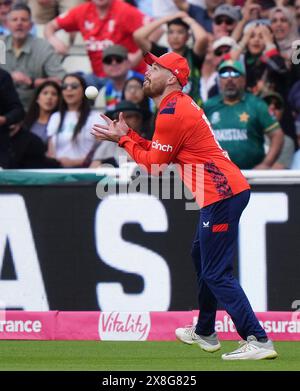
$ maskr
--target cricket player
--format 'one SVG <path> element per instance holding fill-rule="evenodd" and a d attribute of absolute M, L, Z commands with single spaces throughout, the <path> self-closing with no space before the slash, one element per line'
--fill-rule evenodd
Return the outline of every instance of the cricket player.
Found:
<path fill-rule="evenodd" d="M 147 52 L 144 58 L 147 64 L 152 65 L 146 73 L 143 87 L 145 94 L 153 99 L 158 109 L 154 135 L 152 141 L 144 139 L 127 126 L 121 112 L 118 120 L 113 121 L 101 114 L 108 125 L 94 124 L 92 131 L 96 139 L 113 141 L 126 150 L 135 161 L 147 169 L 149 173 L 157 175 L 160 171 L 157 167 L 164 167 L 170 163 L 176 163 L 184 182 L 194 195 L 201 209 L 196 235 L 192 250 L 192 255 L 196 266 L 199 295 L 199 317 L 196 326 L 176 329 L 176 337 L 181 341 L 188 344 L 198 344 L 204 351 L 213 352 L 219 350 L 221 346 L 215 331 L 215 319 L 218 302 L 231 317 L 242 340 L 237 350 L 222 355 L 223 360 L 259 359 L 276 358 L 277 354 L 272 343 L 259 323 L 243 290 L 233 275 L 233 262 L 237 243 L 239 219 L 249 200 L 250 194 L 249 185 L 237 166 L 229 159 L 228 155 L 217 142 L 210 125 L 204 113 L 190 97 L 182 92 L 182 88 L 186 85 L 190 71 L 186 59 L 172 51 L 159 57 Z M 184 170 L 187 165 L 193 170 Z"/>

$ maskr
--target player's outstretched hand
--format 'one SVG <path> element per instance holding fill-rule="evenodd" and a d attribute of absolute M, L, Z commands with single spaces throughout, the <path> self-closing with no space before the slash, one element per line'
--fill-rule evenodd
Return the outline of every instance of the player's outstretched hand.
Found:
<path fill-rule="evenodd" d="M 112 120 L 104 114 L 99 114 L 104 120 L 107 124 L 94 124 L 92 128 L 92 132 L 91 133 L 95 136 L 98 141 L 106 140 L 115 142 L 119 142 L 120 138 L 128 133 L 129 128 L 124 119 L 122 112 L 120 112 L 118 120 Z"/>

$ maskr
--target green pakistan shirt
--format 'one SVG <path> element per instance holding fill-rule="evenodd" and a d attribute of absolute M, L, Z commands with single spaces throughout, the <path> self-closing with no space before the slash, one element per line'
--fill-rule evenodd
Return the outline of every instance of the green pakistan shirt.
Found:
<path fill-rule="evenodd" d="M 279 122 L 269 114 L 267 104 L 261 99 L 250 93 L 245 93 L 239 102 L 232 104 L 225 104 L 221 95 L 211 98 L 205 103 L 203 108 L 213 128 L 216 137 L 222 148 L 228 152 L 231 159 L 240 169 L 250 169 L 261 162 L 265 158 L 264 143 L 264 135 L 280 128 Z"/>

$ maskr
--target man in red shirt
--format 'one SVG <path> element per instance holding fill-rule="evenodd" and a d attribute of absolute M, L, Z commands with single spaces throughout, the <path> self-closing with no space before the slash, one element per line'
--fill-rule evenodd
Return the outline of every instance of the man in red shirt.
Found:
<path fill-rule="evenodd" d="M 73 8 L 48 23 L 45 28 L 45 36 L 54 47 L 59 54 L 67 54 L 67 48 L 63 42 L 55 35 L 55 32 L 62 29 L 68 32 L 73 32 L 80 31 L 85 42 L 88 53 L 94 74 L 99 78 L 106 77 L 103 71 L 102 58 L 103 50 L 109 46 L 116 44 L 126 47 L 129 52 L 129 59 L 138 72 L 144 73 L 146 69 L 142 58 L 142 54 L 136 45 L 133 39 L 133 32 L 149 21 L 149 17 L 144 15 L 136 8 L 120 0 L 91 0 Z"/>
<path fill-rule="evenodd" d="M 158 110 L 154 135 L 152 141 L 145 140 L 126 125 L 121 112 L 118 121 L 112 121 L 103 115 L 108 125 L 94 124 L 92 132 L 98 140 L 108 140 L 116 142 L 127 151 L 136 162 L 146 168 L 149 173 L 158 174 L 168 163 L 177 163 L 182 179 L 194 195 L 201 209 L 200 218 L 192 250 L 192 254 L 196 267 L 199 292 L 198 296 L 200 313 L 196 327 L 178 328 L 175 333 L 178 339 L 188 344 L 197 343 L 204 351 L 213 352 L 219 350 L 221 346 L 215 331 L 215 319 L 218 303 L 229 313 L 236 327 L 237 331 L 244 341 L 236 351 L 222 355 L 223 360 L 276 358 L 277 354 L 272 343 L 259 323 L 242 288 L 233 276 L 233 263 L 238 235 L 238 226 L 240 217 L 249 200 L 250 193 L 249 185 L 237 166 L 230 159 L 217 142 L 210 125 L 204 113 L 188 95 L 182 93 L 182 88 L 188 82 L 189 68 L 186 59 L 172 51 L 159 57 L 146 53 L 145 60 L 152 68 L 145 73 L 144 90 L 145 94 L 153 98 Z"/>

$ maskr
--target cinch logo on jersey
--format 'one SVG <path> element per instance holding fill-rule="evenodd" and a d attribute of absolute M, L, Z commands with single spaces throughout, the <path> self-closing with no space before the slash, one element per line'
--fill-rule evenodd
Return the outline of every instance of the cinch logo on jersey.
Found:
<path fill-rule="evenodd" d="M 214 129 L 214 132 L 216 137 L 218 141 L 243 141 L 248 139 L 247 130 L 248 129 L 217 129 L 219 130 Z"/>
<path fill-rule="evenodd" d="M 157 140 L 152 142 L 152 147 L 153 149 L 157 149 L 161 151 L 168 152 L 172 152 L 173 150 L 173 146 L 159 143 L 159 141 Z"/>
<path fill-rule="evenodd" d="M 110 340 L 139 341 L 146 340 L 148 336 L 151 327 L 151 323 L 150 314 L 147 312 L 140 313 L 116 312 L 101 312 L 99 320 L 99 335 L 101 340 Z"/>
<path fill-rule="evenodd" d="M 33 321 L 31 320 L 24 321 L 20 320 L 10 320 L 2 321 L 1 319 L 0 324 L 0 332 L 11 333 L 25 332 L 26 333 L 40 333 L 42 329 L 42 323 L 38 320 Z"/>

